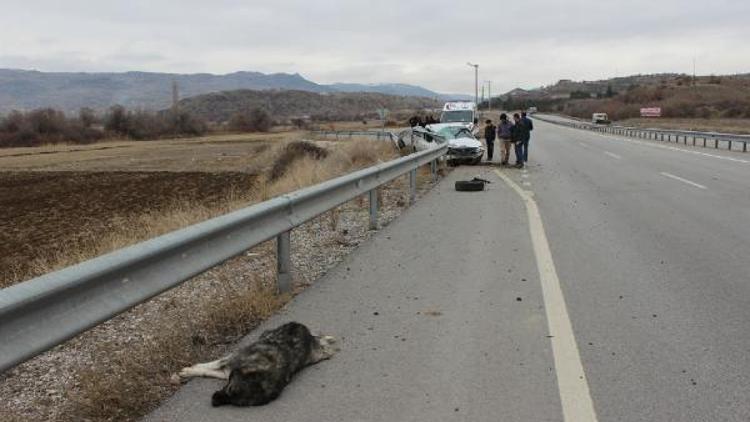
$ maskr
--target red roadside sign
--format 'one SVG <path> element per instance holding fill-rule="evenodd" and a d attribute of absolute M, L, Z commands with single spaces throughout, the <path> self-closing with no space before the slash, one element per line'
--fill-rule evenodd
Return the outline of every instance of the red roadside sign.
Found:
<path fill-rule="evenodd" d="M 651 107 L 647 108 L 642 108 L 640 109 L 640 113 L 641 117 L 661 117 L 661 108 L 659 107 Z"/>

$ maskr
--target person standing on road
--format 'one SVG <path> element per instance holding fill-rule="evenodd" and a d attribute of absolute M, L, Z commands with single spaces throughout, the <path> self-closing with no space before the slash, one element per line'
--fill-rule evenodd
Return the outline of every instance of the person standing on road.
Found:
<path fill-rule="evenodd" d="M 524 166 L 523 156 L 524 152 L 523 147 L 524 142 L 527 143 L 530 136 L 528 126 L 522 121 L 521 116 L 517 113 L 513 114 L 514 124 L 511 131 L 511 141 L 515 143 L 515 149 L 516 161 L 515 166 L 518 168 L 523 168 Z"/>
<path fill-rule="evenodd" d="M 485 123 L 484 135 L 486 143 L 487 149 L 487 162 L 491 162 L 493 157 L 494 149 L 494 143 L 496 135 L 496 127 L 492 123 L 492 121 L 488 119 Z"/>
<path fill-rule="evenodd" d="M 500 122 L 497 130 L 498 134 L 499 142 L 501 142 L 501 165 L 508 165 L 510 155 L 511 145 L 512 145 L 511 138 L 511 132 L 513 125 L 508 119 L 507 115 L 503 112 L 500 116 Z"/>
<path fill-rule="evenodd" d="M 528 161 L 528 151 L 530 140 L 530 133 L 533 129 L 533 123 L 531 119 L 527 117 L 527 113 L 522 111 L 521 116 L 521 122 L 525 125 L 527 129 L 526 133 L 525 138 L 521 143 L 522 153 L 522 160 L 524 164 Z"/>

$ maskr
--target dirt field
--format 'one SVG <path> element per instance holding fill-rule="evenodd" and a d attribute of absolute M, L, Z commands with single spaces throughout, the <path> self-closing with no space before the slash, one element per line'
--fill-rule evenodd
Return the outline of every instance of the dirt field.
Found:
<path fill-rule="evenodd" d="M 78 145 L 68 145 L 28 148 L 16 148 L 0 149 L 0 169 L 7 171 L 19 170 L 28 171 L 196 171 L 206 172 L 227 171 L 252 172 L 256 170 L 252 166 L 256 156 L 275 142 L 301 138 L 302 132 L 284 132 L 286 133 L 230 135 L 203 137 L 197 138 L 139 142 L 131 141 L 108 142 L 84 146 Z"/>
<path fill-rule="evenodd" d="M 146 212 L 157 213 L 176 204 L 199 203 L 208 207 L 216 206 L 233 193 L 251 190 L 256 177 L 250 174 L 235 172 L 211 173 L 189 172 L 118 172 L 0 172 L 0 262 L 0 267 L 7 271 L 24 274 L 29 272 L 33 260 L 77 249 L 92 238 L 92 234 L 107 232 L 117 219 L 126 220 Z"/>

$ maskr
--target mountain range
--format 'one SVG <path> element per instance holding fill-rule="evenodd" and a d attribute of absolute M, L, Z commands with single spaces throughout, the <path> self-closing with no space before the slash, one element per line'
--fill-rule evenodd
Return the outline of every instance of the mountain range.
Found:
<path fill-rule="evenodd" d="M 14 109 L 25 110 L 43 107 L 52 107 L 68 112 L 74 112 L 84 107 L 102 110 L 117 104 L 130 108 L 140 108 L 148 110 L 164 109 L 172 104 L 172 84 L 177 83 L 179 97 L 184 98 L 210 93 L 243 89 L 258 90 L 290 90 L 320 93 L 363 92 L 403 96 L 425 97 L 439 100 L 454 99 L 468 99 L 467 95 L 441 94 L 419 86 L 393 83 L 371 84 L 338 83 L 329 85 L 315 83 L 298 74 L 278 73 L 268 74 L 244 71 L 222 75 L 208 74 L 179 74 L 144 72 L 98 73 L 44 72 L 31 70 L 0 69 L 0 113 L 6 113 Z"/>

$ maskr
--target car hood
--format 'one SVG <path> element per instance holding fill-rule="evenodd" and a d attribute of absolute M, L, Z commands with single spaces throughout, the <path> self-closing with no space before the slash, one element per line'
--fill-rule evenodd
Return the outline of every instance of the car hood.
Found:
<path fill-rule="evenodd" d="M 473 127 L 473 123 L 453 122 L 449 123 L 438 123 L 432 124 L 427 126 L 428 129 L 432 131 L 437 132 L 447 127 L 465 127 L 472 131 Z"/>
<path fill-rule="evenodd" d="M 480 148 L 484 145 L 479 141 L 472 138 L 464 137 L 460 138 L 452 139 L 448 140 L 448 144 L 449 148 Z"/>

